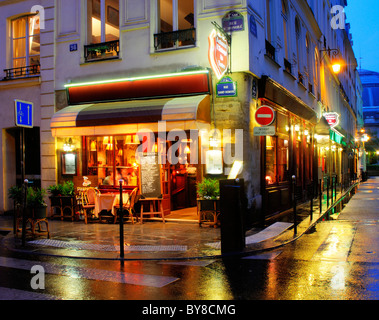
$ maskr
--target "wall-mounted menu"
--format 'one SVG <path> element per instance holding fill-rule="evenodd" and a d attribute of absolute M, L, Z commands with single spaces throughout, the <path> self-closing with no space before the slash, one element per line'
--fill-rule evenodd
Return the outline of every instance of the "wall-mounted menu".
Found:
<path fill-rule="evenodd" d="M 161 192 L 160 171 L 160 167 L 158 163 L 158 158 L 157 153 L 139 153 L 140 173 L 140 177 L 141 195 L 146 198 L 152 198 L 161 197 L 162 193 Z"/>

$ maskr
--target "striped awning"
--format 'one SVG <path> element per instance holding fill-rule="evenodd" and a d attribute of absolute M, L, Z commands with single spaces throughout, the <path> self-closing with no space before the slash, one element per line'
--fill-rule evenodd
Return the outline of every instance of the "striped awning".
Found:
<path fill-rule="evenodd" d="M 51 120 L 51 127 L 53 136 L 93 135 L 114 134 L 123 134 L 136 132 L 143 128 L 147 128 L 153 131 L 157 131 L 159 121 L 167 121 L 167 129 L 174 128 L 186 130 L 197 128 L 197 124 L 206 123 L 210 123 L 210 99 L 209 95 L 198 95 L 184 97 L 160 99 L 142 100 L 89 104 L 69 106 L 55 113 Z"/>

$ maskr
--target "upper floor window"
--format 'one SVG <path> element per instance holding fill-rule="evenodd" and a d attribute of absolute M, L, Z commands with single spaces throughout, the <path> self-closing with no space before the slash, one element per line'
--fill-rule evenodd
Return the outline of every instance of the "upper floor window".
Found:
<path fill-rule="evenodd" d="M 89 61 L 113 58 L 117 58 L 119 53 L 119 0 L 88 0 L 88 19 L 87 23 L 88 27 L 88 41 L 90 45 L 85 46 L 85 60 Z"/>
<path fill-rule="evenodd" d="M 158 14 L 158 33 L 154 35 L 154 45 L 156 50 L 161 49 L 189 46 L 195 45 L 194 11 L 194 0 L 157 0 Z"/>
<path fill-rule="evenodd" d="M 285 53 L 285 57 L 288 61 L 289 57 L 289 51 L 288 46 L 289 48 L 289 42 L 288 44 L 289 39 L 288 34 L 289 34 L 288 29 L 288 13 L 286 1 L 282 0 L 282 15 L 283 23 L 284 41 Z"/>
<path fill-rule="evenodd" d="M 40 21 L 38 15 L 28 15 L 12 20 L 11 24 L 12 68 L 5 70 L 7 79 L 32 75 L 39 74 L 40 56 Z"/>
<path fill-rule="evenodd" d="M 88 1 L 91 13 L 89 21 L 90 31 L 90 37 L 89 42 L 93 44 L 97 43 L 101 43 L 109 41 L 118 40 L 119 38 L 119 0 L 92 0 Z"/>
<path fill-rule="evenodd" d="M 298 77 L 299 82 L 303 84 L 304 80 L 303 79 L 302 68 L 301 70 L 302 65 L 301 54 L 302 54 L 301 49 L 302 51 L 301 38 L 301 32 L 300 21 L 298 17 L 296 17 L 295 19 L 295 23 L 296 43 L 296 52 L 298 71 Z"/>

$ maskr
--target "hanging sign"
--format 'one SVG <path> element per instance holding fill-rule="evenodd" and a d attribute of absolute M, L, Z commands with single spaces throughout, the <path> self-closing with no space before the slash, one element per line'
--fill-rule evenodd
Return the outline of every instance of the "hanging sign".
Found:
<path fill-rule="evenodd" d="M 215 72 L 217 78 L 219 79 L 225 74 L 228 69 L 229 61 L 229 46 L 227 41 L 225 37 L 215 30 L 213 30 L 208 38 L 209 42 L 208 59 L 213 71 Z"/>
<path fill-rule="evenodd" d="M 326 120 L 331 127 L 333 128 L 339 124 L 339 114 L 335 112 L 327 112 L 329 113 L 324 113 L 323 115 Z"/>
<path fill-rule="evenodd" d="M 226 32 L 243 31 L 244 29 L 244 18 L 242 14 L 236 11 L 228 11 L 230 12 L 226 13 L 222 19 L 222 26 L 225 31 Z"/>
<path fill-rule="evenodd" d="M 232 81 L 233 80 L 229 77 L 225 77 L 221 79 L 221 80 L 216 86 L 216 95 L 219 97 L 233 97 L 237 96 L 237 86 L 236 82 Z"/>
<path fill-rule="evenodd" d="M 274 109 L 268 106 L 264 105 L 257 109 L 255 115 L 255 119 L 258 124 L 262 126 L 268 126 L 272 124 L 274 122 L 275 118 L 275 113 Z"/>

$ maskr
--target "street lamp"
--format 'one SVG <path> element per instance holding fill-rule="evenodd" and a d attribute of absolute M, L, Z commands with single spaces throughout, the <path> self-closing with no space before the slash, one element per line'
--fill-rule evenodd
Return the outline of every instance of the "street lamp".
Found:
<path fill-rule="evenodd" d="M 327 53 L 330 58 L 331 53 L 332 55 L 332 69 L 335 74 L 338 74 L 341 70 L 342 65 L 341 61 L 338 57 L 340 53 L 339 49 L 331 49 L 330 48 L 326 49 L 320 50 L 320 57 L 321 55 L 320 61 L 322 61 L 322 59 Z M 322 53 L 322 52 L 325 52 L 323 56 Z"/>

